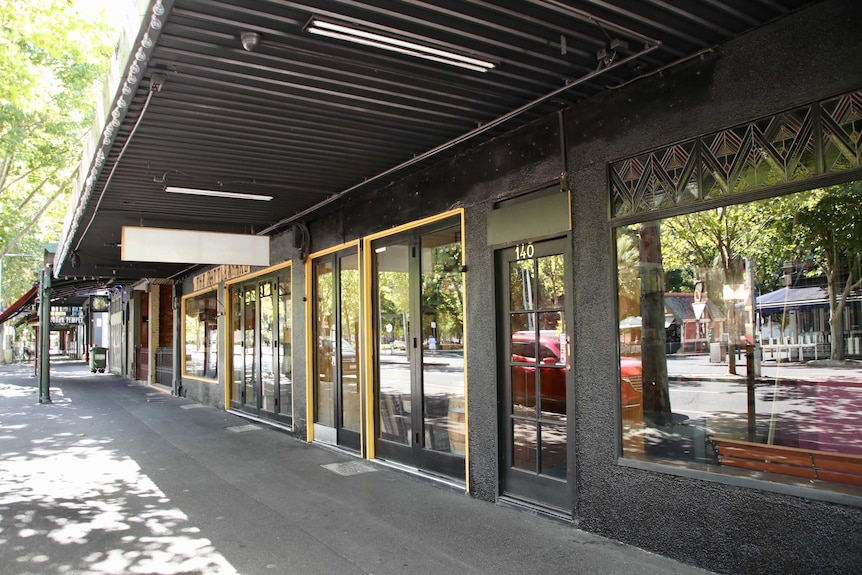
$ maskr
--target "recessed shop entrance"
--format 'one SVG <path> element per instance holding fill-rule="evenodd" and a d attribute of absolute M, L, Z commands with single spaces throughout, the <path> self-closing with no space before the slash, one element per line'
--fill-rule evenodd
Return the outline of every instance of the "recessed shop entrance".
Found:
<path fill-rule="evenodd" d="M 573 498 L 573 462 L 568 449 L 571 428 L 569 414 L 573 396 L 573 386 L 566 306 L 571 274 L 570 251 L 566 239 L 538 242 L 526 242 L 498 251 L 496 255 L 496 271 L 499 307 L 498 316 L 501 471 L 501 494 L 556 509 L 571 511 Z"/>
<path fill-rule="evenodd" d="M 457 217 L 371 241 L 374 324 L 375 328 L 375 375 L 374 388 L 376 427 L 375 456 L 462 479 L 465 472 L 465 401 L 461 221 Z"/>

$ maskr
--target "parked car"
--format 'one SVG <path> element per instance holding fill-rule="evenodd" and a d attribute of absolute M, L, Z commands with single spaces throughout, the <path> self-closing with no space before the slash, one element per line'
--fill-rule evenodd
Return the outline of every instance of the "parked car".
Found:
<path fill-rule="evenodd" d="M 536 370 L 538 365 L 541 391 L 541 410 L 557 413 L 566 413 L 566 359 L 561 350 L 562 340 L 558 332 L 551 330 L 541 330 L 537 342 L 534 331 L 517 331 L 512 336 L 512 384 L 513 402 L 517 405 L 533 408 L 536 404 Z M 642 404 L 642 367 L 640 359 L 622 356 L 620 362 L 622 404 L 624 408 Z"/>

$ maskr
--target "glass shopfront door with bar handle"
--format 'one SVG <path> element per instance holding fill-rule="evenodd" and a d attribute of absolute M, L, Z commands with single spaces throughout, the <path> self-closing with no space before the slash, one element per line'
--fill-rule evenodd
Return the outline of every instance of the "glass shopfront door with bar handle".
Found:
<path fill-rule="evenodd" d="M 375 329 L 375 350 L 376 456 L 462 479 L 465 473 L 465 392 L 463 338 L 463 302 L 460 221 L 455 218 L 372 242 L 373 258 Z"/>

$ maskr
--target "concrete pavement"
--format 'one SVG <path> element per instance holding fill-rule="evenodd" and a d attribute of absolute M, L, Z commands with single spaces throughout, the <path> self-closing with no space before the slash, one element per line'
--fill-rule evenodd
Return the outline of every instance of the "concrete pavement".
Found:
<path fill-rule="evenodd" d="M 704 571 L 525 512 L 483 502 L 394 470 L 305 442 L 221 410 L 208 407 L 108 374 L 91 374 L 83 362 L 53 359 L 51 375 L 52 404 L 40 404 L 31 365 L 0 366 L 0 568 L 2 575 L 151 574 L 358 574 L 431 573 L 518 574 L 531 573 L 696 574 Z"/>

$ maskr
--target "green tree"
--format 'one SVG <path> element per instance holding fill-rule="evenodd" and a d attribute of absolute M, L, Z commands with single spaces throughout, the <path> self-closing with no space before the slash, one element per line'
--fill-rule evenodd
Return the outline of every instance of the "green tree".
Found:
<path fill-rule="evenodd" d="M 422 273 L 422 307 L 425 325 L 423 325 L 423 335 L 433 335 L 435 331 L 431 326 L 431 321 L 435 322 L 438 344 L 445 340 L 456 340 L 460 342 L 463 334 L 463 297 L 461 267 L 461 245 L 457 242 L 432 247 L 427 255 L 430 259 L 430 273 Z"/>
<path fill-rule="evenodd" d="M 619 309 L 620 321 L 630 316 L 640 316 L 639 300 L 640 296 L 639 256 L 637 225 L 618 228 L 616 245 L 617 257 L 617 270 Z"/>
<path fill-rule="evenodd" d="M 33 279 L 32 272 L 39 268 L 43 244 L 59 236 L 65 208 L 76 168 L 81 158 L 82 139 L 91 125 L 96 93 L 95 82 L 105 76 L 111 53 L 110 39 L 114 37 L 103 12 L 92 19 L 92 0 L 42 0 L 38 1 L 0 0 L 0 148 L 0 257 L 10 253 L 29 253 L 35 257 L 7 265 L 7 270 L 27 264 L 31 273 L 17 269 L 15 274 L 5 273 L 2 305 L 6 305 L 24 291 Z"/>
<path fill-rule="evenodd" d="M 795 217 L 783 221 L 779 228 L 794 259 L 814 261 L 817 270 L 825 276 L 828 290 L 831 349 L 831 359 L 840 361 L 844 359 L 844 332 L 843 317 L 847 299 L 852 291 L 862 288 L 860 265 L 862 250 L 862 219 L 859 215 L 859 208 L 862 204 L 862 181 L 855 181 L 809 192 L 794 198 L 796 212 Z"/>
<path fill-rule="evenodd" d="M 757 269 L 766 270 L 776 269 L 774 259 L 780 261 L 784 252 L 784 245 L 776 242 L 775 224 L 785 217 L 788 205 L 785 199 L 721 207 L 670 218 L 663 222 L 663 257 L 667 269 L 695 270 L 699 280 L 704 281 L 711 301 L 725 311 L 730 338 L 729 343 L 729 373 L 735 373 L 736 346 L 740 328 L 735 302 L 724 302 L 723 289 L 725 285 L 739 285 L 744 283 L 745 260 L 761 262 Z"/>

